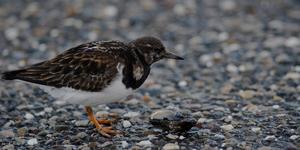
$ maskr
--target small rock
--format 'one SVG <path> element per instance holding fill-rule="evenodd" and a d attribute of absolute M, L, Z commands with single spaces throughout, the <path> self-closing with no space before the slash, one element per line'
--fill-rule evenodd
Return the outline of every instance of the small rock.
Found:
<path fill-rule="evenodd" d="M 179 150 L 180 148 L 178 144 L 174 143 L 167 143 L 169 144 L 165 144 L 162 149 L 165 150 Z"/>
<path fill-rule="evenodd" d="M 244 90 L 246 91 L 242 90 L 239 92 L 239 95 L 244 99 L 250 99 L 254 97 L 256 93 L 255 91 L 249 90 Z"/>
<path fill-rule="evenodd" d="M 262 129 L 258 127 L 254 127 L 250 129 L 252 130 L 251 131 L 255 132 L 256 133 L 257 133 Z"/>
<path fill-rule="evenodd" d="M 191 114 L 179 112 L 180 111 L 171 110 L 165 109 L 167 110 L 159 110 L 153 113 L 150 118 L 150 123 L 154 125 L 155 126 L 168 130 L 176 132 L 182 132 L 190 130 L 196 123 L 196 121 L 192 116 Z"/>
<path fill-rule="evenodd" d="M 123 141 L 121 142 L 122 144 L 122 148 L 127 148 L 129 145 L 127 141 Z"/>
<path fill-rule="evenodd" d="M 28 146 L 29 145 L 34 145 L 38 144 L 38 142 L 36 138 L 33 138 L 27 141 Z"/>
<path fill-rule="evenodd" d="M 272 108 L 275 109 L 279 109 L 281 107 L 278 105 L 273 105 Z"/>
<path fill-rule="evenodd" d="M 112 5 L 110 6 L 105 7 L 104 11 L 105 17 L 109 17 L 107 18 L 112 17 L 113 17 L 117 15 L 118 14 L 118 10 L 117 7 L 116 7 Z"/>
<path fill-rule="evenodd" d="M 230 131 L 234 129 L 234 127 L 230 124 L 228 125 L 222 125 L 221 128 L 226 131 Z"/>
<path fill-rule="evenodd" d="M 132 125 L 130 121 L 126 120 L 124 120 L 123 123 L 123 127 L 126 128 L 130 127 Z"/>
<path fill-rule="evenodd" d="M 295 80 L 296 81 L 300 79 L 300 73 L 294 72 L 291 72 L 287 73 L 284 77 L 284 79 L 289 80 L 287 79 Z"/>
<path fill-rule="evenodd" d="M 11 40 L 15 40 L 19 35 L 19 31 L 15 28 L 8 28 L 8 29 L 4 31 L 6 32 L 4 32 L 7 39 Z"/>
<path fill-rule="evenodd" d="M 218 139 L 225 139 L 225 136 L 221 134 L 215 134 L 214 137 Z"/>
<path fill-rule="evenodd" d="M 26 113 L 25 116 L 26 119 L 29 120 L 33 119 L 34 117 L 32 114 L 28 113 Z"/>
<path fill-rule="evenodd" d="M 220 2 L 219 5 L 222 10 L 227 11 L 231 11 L 235 10 L 237 6 L 236 5 L 235 1 L 231 0 L 224 0 Z"/>
<path fill-rule="evenodd" d="M 69 126 L 65 125 L 56 125 L 55 127 L 55 131 L 59 131 L 57 132 L 68 130 L 69 128 Z"/>
<path fill-rule="evenodd" d="M 272 147 L 266 146 L 261 146 L 263 147 L 259 147 L 258 150 L 272 150 Z"/>
<path fill-rule="evenodd" d="M 199 124 L 204 123 L 208 120 L 205 118 L 199 118 L 197 122 L 197 124 L 201 123 Z"/>
<path fill-rule="evenodd" d="M 228 123 L 232 121 L 233 119 L 234 118 L 230 115 L 228 116 L 223 120 L 227 123 Z"/>
<path fill-rule="evenodd" d="M 300 136 L 296 135 L 294 135 L 290 136 L 291 141 L 292 140 L 295 140 L 300 137 Z"/>
<path fill-rule="evenodd" d="M 169 134 L 165 136 L 168 138 L 174 140 L 179 138 L 179 136 L 174 134 Z"/>
<path fill-rule="evenodd" d="M 181 81 L 177 84 L 181 87 L 183 87 L 187 86 L 187 82 L 185 81 Z"/>
<path fill-rule="evenodd" d="M 277 138 L 273 135 L 269 136 L 267 136 L 263 139 L 269 141 L 274 140 Z"/>
<path fill-rule="evenodd" d="M 15 133 L 11 130 L 3 130 L 1 131 L 0 132 L 0 137 L 7 137 L 5 138 L 10 137 L 15 137 Z"/>
<path fill-rule="evenodd" d="M 291 37 L 287 39 L 284 44 L 286 45 L 284 46 L 291 47 L 296 47 L 300 45 L 300 39 L 296 37 Z"/>
<path fill-rule="evenodd" d="M 182 136 L 179 136 L 180 141 L 181 140 L 185 139 L 185 137 L 181 135 Z"/>
<path fill-rule="evenodd" d="M 13 144 L 9 144 L 4 146 L 0 149 L 3 150 L 15 150 L 15 148 Z"/>
<path fill-rule="evenodd" d="M 137 117 L 141 115 L 140 114 L 139 112 L 126 112 L 128 113 L 124 114 L 124 117 L 131 118 Z"/>
<path fill-rule="evenodd" d="M 82 126 L 83 127 L 88 126 L 89 120 L 78 120 L 80 121 L 76 121 L 75 124 L 77 126 Z"/>
<path fill-rule="evenodd" d="M 53 111 L 53 108 L 49 107 L 45 107 L 47 108 L 44 108 L 44 111 L 49 113 Z"/>
<path fill-rule="evenodd" d="M 75 136 L 77 139 L 82 139 L 88 136 L 87 135 L 85 132 L 81 132 L 79 133 Z"/>
<path fill-rule="evenodd" d="M 237 73 L 238 71 L 238 67 L 233 64 L 229 64 L 228 66 L 227 64 L 226 70 L 229 72 L 233 73 Z"/>
<path fill-rule="evenodd" d="M 19 136 L 23 137 L 26 133 L 27 132 L 27 128 L 23 127 L 25 128 L 20 128 L 17 130 L 18 136 Z"/>
<path fill-rule="evenodd" d="M 151 147 L 154 145 L 150 142 L 152 141 L 146 140 L 145 141 L 141 141 L 138 143 L 137 144 L 138 146 L 145 147 Z"/>

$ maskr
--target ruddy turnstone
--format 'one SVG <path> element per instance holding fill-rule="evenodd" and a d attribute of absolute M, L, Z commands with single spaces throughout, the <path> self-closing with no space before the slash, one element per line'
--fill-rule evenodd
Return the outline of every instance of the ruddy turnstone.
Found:
<path fill-rule="evenodd" d="M 37 85 L 55 98 L 65 101 L 72 104 L 80 104 L 84 105 L 89 119 L 96 127 L 100 134 L 107 137 L 116 134 L 116 131 L 111 128 L 113 127 L 106 127 L 102 125 L 112 123 L 108 120 L 97 120 L 93 113 L 91 106 L 96 105 L 109 103 L 117 101 L 129 95 L 143 84 L 150 72 L 151 65 L 159 60 L 166 58 L 183 60 L 183 58 L 167 51 L 161 41 L 154 37 L 142 37 L 128 43 L 117 41 L 100 41 L 83 44 L 70 49 L 52 59 L 29 66 L 22 69 L 5 72 L 2 75 L 2 79 L 9 80 L 20 80 Z"/>

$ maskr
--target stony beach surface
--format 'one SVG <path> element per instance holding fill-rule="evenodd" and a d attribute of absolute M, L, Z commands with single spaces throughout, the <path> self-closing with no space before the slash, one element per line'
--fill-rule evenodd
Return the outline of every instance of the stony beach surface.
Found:
<path fill-rule="evenodd" d="M 248 1 L 226 0 L 186 0 L 182 1 L 168 0 L 139 1 L 131 0 L 122 1 L 114 0 L 68 0 L 64 1 L 54 0 L 49 1 L 15 0 L 6 1 L 0 0 L 0 71 L 11 70 L 51 58 L 69 48 L 89 41 L 114 39 L 124 41 L 129 41 L 144 35 L 152 35 L 161 38 L 167 47 L 186 59 L 182 61 L 165 60 L 154 65 L 150 76 L 140 90 L 125 100 L 115 103 L 93 107 L 98 117 L 107 117 L 112 113 L 117 114 L 114 127 L 123 133 L 112 138 L 106 138 L 99 135 L 93 125 L 89 123 L 83 106 L 61 103 L 38 88 L 24 83 L 12 81 L 0 81 L 0 147 L 5 150 L 20 149 L 160 149 L 168 150 L 175 149 L 224 149 L 229 150 L 238 149 L 279 150 L 283 149 L 294 150 L 300 149 L 300 2 L 296 0 L 254 0 Z M 162 126 L 175 125 L 184 119 L 194 124 L 190 130 L 182 132 L 173 131 L 151 124 L 151 114 L 159 119 L 166 117 L 162 122 Z M 168 111 L 176 111 L 179 115 L 171 116 L 168 123 Z"/>

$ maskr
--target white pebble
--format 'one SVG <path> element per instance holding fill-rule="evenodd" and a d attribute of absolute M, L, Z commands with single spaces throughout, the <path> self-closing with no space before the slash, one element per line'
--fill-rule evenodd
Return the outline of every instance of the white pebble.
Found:
<path fill-rule="evenodd" d="M 121 142 L 122 144 L 122 148 L 127 148 L 129 145 L 127 141 L 123 141 Z"/>
<path fill-rule="evenodd" d="M 151 147 L 152 145 L 151 141 L 147 140 L 143 141 L 139 141 L 141 142 L 137 143 L 138 146 L 145 147 Z"/>
<path fill-rule="evenodd" d="M 300 40 L 296 37 L 292 37 L 288 38 L 285 42 L 285 46 L 290 47 L 296 47 L 300 45 Z"/>
<path fill-rule="evenodd" d="M 173 140 L 178 139 L 178 135 L 173 134 L 169 134 L 167 135 L 166 136 L 166 137 Z"/>
<path fill-rule="evenodd" d="M 45 107 L 47 108 L 44 108 L 44 111 L 49 113 L 53 111 L 53 108 L 49 107 Z"/>
<path fill-rule="evenodd" d="M 226 131 L 230 131 L 235 128 L 231 125 L 222 125 L 221 128 Z"/>
<path fill-rule="evenodd" d="M 179 150 L 180 148 L 178 144 L 174 143 L 169 143 L 165 145 L 164 145 L 162 149 L 165 150 Z"/>
<path fill-rule="evenodd" d="M 185 139 L 185 137 L 181 135 L 179 138 L 181 140 Z"/>
<path fill-rule="evenodd" d="M 295 140 L 300 137 L 300 136 L 296 135 L 294 135 L 290 136 L 291 141 L 292 140 Z"/>
<path fill-rule="evenodd" d="M 277 138 L 273 135 L 269 136 L 267 136 L 263 139 L 266 140 L 275 140 Z"/>
<path fill-rule="evenodd" d="M 273 105 L 272 108 L 275 109 L 279 109 L 281 107 L 278 105 Z"/>
<path fill-rule="evenodd" d="M 33 138 L 27 141 L 28 146 L 29 145 L 34 145 L 38 144 L 38 142 L 36 138 Z"/>
<path fill-rule="evenodd" d="M 118 9 L 114 6 L 107 6 L 104 10 L 104 15 L 105 13 L 106 17 L 113 17 L 117 15 L 118 11 Z"/>
<path fill-rule="evenodd" d="M 124 118 L 125 117 L 131 118 L 139 116 L 141 114 L 138 112 L 126 112 L 128 113 L 124 114 Z"/>
<path fill-rule="evenodd" d="M 34 117 L 32 114 L 28 113 L 26 113 L 25 116 L 26 119 L 29 120 L 33 119 Z"/>
<path fill-rule="evenodd" d="M 15 28 L 7 28 L 9 29 L 5 30 L 5 35 L 7 39 L 12 40 L 16 39 L 18 37 L 19 33 L 17 29 Z"/>
<path fill-rule="evenodd" d="M 251 131 L 255 132 L 256 133 L 260 131 L 262 129 L 258 127 L 254 127 L 250 129 L 252 130 Z"/>
<path fill-rule="evenodd" d="M 123 123 L 123 127 L 126 128 L 130 127 L 132 125 L 130 121 L 126 120 L 124 120 Z"/>
<path fill-rule="evenodd" d="M 180 81 L 178 85 L 181 87 L 183 87 L 187 86 L 187 82 L 185 81 Z"/>
<path fill-rule="evenodd" d="M 226 70 L 229 72 L 233 73 L 237 73 L 238 71 L 238 67 L 233 64 L 229 64 L 228 66 L 227 64 Z"/>

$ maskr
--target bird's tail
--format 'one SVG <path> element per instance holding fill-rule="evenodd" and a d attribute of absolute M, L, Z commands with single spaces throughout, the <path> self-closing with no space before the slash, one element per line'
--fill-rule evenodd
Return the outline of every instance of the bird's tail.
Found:
<path fill-rule="evenodd" d="M 21 70 L 15 70 L 13 71 L 9 71 L 2 73 L 1 72 L 1 77 L 0 78 L 4 80 L 12 80 L 16 79 L 18 74 L 23 71 Z"/>

